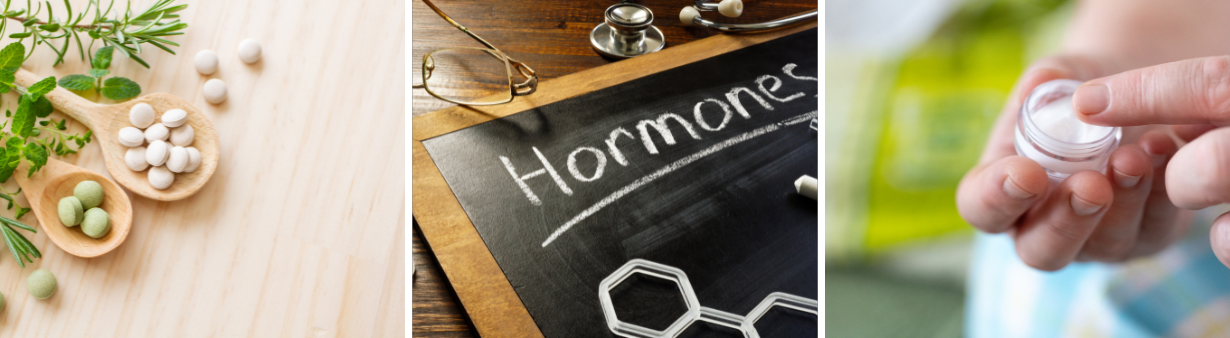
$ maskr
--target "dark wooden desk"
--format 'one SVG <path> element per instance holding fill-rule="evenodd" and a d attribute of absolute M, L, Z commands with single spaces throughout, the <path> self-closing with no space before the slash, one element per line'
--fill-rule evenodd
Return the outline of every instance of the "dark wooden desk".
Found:
<path fill-rule="evenodd" d="M 432 0 L 440 9 L 458 22 L 514 58 L 533 67 L 543 81 L 613 62 L 599 56 L 589 44 L 589 32 L 602 21 L 603 10 L 618 1 L 572 0 L 526 1 L 520 0 L 488 1 L 472 0 Z M 413 233 L 413 253 L 417 271 L 413 279 L 413 307 L 412 334 L 416 337 L 473 337 L 478 336 L 415 223 Z M 423 54 L 442 48 L 483 46 L 446 22 L 419 0 L 411 0 L 414 20 L 412 42 L 412 83 L 422 83 L 420 65 Z M 683 26 L 678 19 L 679 10 L 690 4 L 690 0 L 636 2 L 649 6 L 656 16 L 655 25 L 664 32 L 668 48 L 717 34 L 704 29 Z M 720 22 L 743 23 L 766 21 L 818 8 L 815 0 L 786 0 L 778 1 L 744 0 L 745 10 L 740 18 L 725 18 L 713 12 L 705 12 L 704 17 Z M 412 115 L 417 116 L 453 105 L 430 96 L 424 89 L 413 89 Z"/>

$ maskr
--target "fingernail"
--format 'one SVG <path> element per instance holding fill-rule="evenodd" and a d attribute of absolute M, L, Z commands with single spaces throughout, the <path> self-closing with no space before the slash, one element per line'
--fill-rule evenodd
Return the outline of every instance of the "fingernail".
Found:
<path fill-rule="evenodd" d="M 1097 212 L 1101 209 L 1102 205 L 1098 205 L 1084 200 L 1075 195 L 1072 195 L 1070 201 L 1071 206 L 1076 214 L 1080 216 L 1087 216 L 1093 214 Z"/>
<path fill-rule="evenodd" d="M 1141 176 L 1133 176 L 1127 175 L 1122 173 L 1117 170 L 1114 170 L 1115 181 L 1123 188 L 1130 188 L 1136 186 L 1141 178 Z"/>
<path fill-rule="evenodd" d="M 1010 178 L 1005 178 L 1003 185 L 1003 189 L 1005 193 L 1014 198 L 1019 199 L 1026 199 L 1030 198 L 1035 195 L 1024 190 L 1015 184 Z"/>
<path fill-rule="evenodd" d="M 1109 102 L 1109 90 L 1105 85 L 1097 84 L 1085 85 L 1078 88 L 1074 95 L 1075 106 L 1080 113 L 1087 115 L 1091 115 L 1099 113 L 1107 109 Z"/>

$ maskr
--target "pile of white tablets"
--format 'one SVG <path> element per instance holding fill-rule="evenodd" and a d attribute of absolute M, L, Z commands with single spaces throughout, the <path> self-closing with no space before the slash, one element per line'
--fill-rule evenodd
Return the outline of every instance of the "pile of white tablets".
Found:
<path fill-rule="evenodd" d="M 217 54 L 211 50 L 201 50 L 196 56 L 194 60 L 194 66 L 200 74 L 206 75 L 210 75 L 216 72 L 219 66 L 219 59 Z M 214 104 L 219 104 L 225 101 L 227 96 L 227 88 L 225 83 L 219 79 L 210 79 L 204 85 L 202 89 L 202 93 L 207 102 Z M 261 46 L 257 41 L 250 39 L 245 39 L 238 45 L 237 52 L 239 58 L 244 62 L 250 64 L 258 62 L 261 57 Z"/>
<path fill-rule="evenodd" d="M 191 125 L 187 124 L 187 112 L 181 109 L 171 109 L 162 114 L 160 123 L 155 123 L 157 113 L 150 104 L 140 103 L 130 108 L 129 119 L 133 126 L 120 129 L 118 135 L 119 143 L 129 148 L 125 154 L 125 163 L 131 170 L 139 172 L 149 169 L 148 180 L 155 189 L 162 190 L 170 187 L 174 180 L 174 173 L 189 173 L 195 171 L 201 163 L 201 154 L 197 149 L 191 146 L 194 139 L 194 131 Z"/>

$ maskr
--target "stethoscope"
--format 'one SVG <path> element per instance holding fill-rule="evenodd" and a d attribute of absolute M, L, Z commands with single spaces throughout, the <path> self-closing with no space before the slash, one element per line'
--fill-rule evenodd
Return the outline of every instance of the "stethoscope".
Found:
<path fill-rule="evenodd" d="M 652 25 L 654 16 L 648 7 L 633 3 L 624 2 L 608 7 L 604 14 L 605 22 L 594 28 L 590 35 L 591 43 L 599 53 L 610 58 L 622 59 L 659 51 L 665 46 L 664 36 L 660 30 Z M 728 17 L 739 17 L 742 13 L 743 5 L 741 0 L 723 0 L 718 3 L 708 2 L 704 0 L 694 0 L 693 6 L 684 7 L 680 13 L 680 21 L 687 25 L 703 27 L 729 33 L 748 33 L 770 31 L 817 17 L 819 12 L 815 10 L 767 22 L 744 24 L 725 24 L 707 20 L 701 17 L 701 11 L 717 11 L 722 15 Z"/>

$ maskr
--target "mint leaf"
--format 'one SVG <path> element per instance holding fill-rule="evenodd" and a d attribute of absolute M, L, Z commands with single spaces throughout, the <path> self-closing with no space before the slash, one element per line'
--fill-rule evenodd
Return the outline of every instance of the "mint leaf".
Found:
<path fill-rule="evenodd" d="M 17 219 L 21 219 L 22 216 L 32 211 L 32 209 L 31 208 L 21 207 L 19 206 L 18 210 L 13 218 Z"/>
<path fill-rule="evenodd" d="M 7 148 L 0 148 L 4 152 L 0 152 L 3 156 L 0 159 L 0 182 L 5 182 L 10 178 L 17 167 L 21 159 L 21 149 L 24 143 L 24 139 L 14 136 L 8 138 L 6 142 Z"/>
<path fill-rule="evenodd" d="M 27 93 L 34 99 L 40 98 L 47 93 L 51 92 L 56 86 L 56 80 L 54 76 L 50 76 L 39 81 L 27 88 Z"/>
<path fill-rule="evenodd" d="M 46 96 L 38 97 L 38 100 L 31 102 L 31 111 L 33 111 L 36 117 L 41 118 L 46 118 L 53 112 L 54 108 L 51 103 Z M 38 131 L 39 130 L 34 130 L 36 136 Z"/>
<path fill-rule="evenodd" d="M 14 42 L 0 50 L 0 93 L 6 93 L 10 91 L 14 85 L 15 77 L 15 72 L 19 69 L 24 58 L 25 48 L 20 42 Z"/>
<path fill-rule="evenodd" d="M 26 159 L 30 164 L 30 166 L 27 177 L 30 177 L 44 166 L 45 166 L 48 160 L 48 152 L 44 147 L 34 144 L 30 145 L 32 146 L 27 147 L 23 153 Z"/>
<path fill-rule="evenodd" d="M 31 177 L 36 172 L 47 163 L 48 153 L 44 147 L 37 144 L 27 144 L 24 148 L 23 153 L 24 157 L 30 162 L 30 167 L 27 173 L 27 177 Z"/>
<path fill-rule="evenodd" d="M 139 85 L 133 81 L 122 77 L 112 77 L 105 80 L 101 92 L 104 97 L 117 101 L 129 99 L 138 96 L 141 90 Z"/>
<path fill-rule="evenodd" d="M 91 76 L 95 78 L 101 78 L 109 74 L 109 70 L 105 69 L 92 69 L 88 71 L 89 76 Z"/>
<path fill-rule="evenodd" d="M 11 132 L 19 136 L 31 136 L 36 118 L 35 112 L 31 110 L 33 105 L 28 95 L 20 95 L 19 104 L 12 123 Z M 9 138 L 10 143 L 17 138 Z M 17 146 L 21 146 L 20 142 Z"/>
<path fill-rule="evenodd" d="M 80 74 L 73 74 L 60 79 L 58 82 L 59 86 L 67 89 L 80 91 L 93 90 L 95 81 L 94 77 Z"/>
<path fill-rule="evenodd" d="M 10 165 L 7 159 L 7 148 L 0 148 L 0 167 L 0 182 L 6 182 L 12 175 L 16 168 L 16 165 Z"/>
<path fill-rule="evenodd" d="M 92 61 L 92 67 L 95 69 L 108 69 L 110 65 L 112 57 L 114 46 L 107 46 L 101 48 L 97 50 L 95 55 Z"/>
<path fill-rule="evenodd" d="M 18 42 L 14 42 L 1 49 L 0 50 L 0 68 L 8 72 L 15 72 L 21 65 L 24 60 L 25 46 Z"/>

